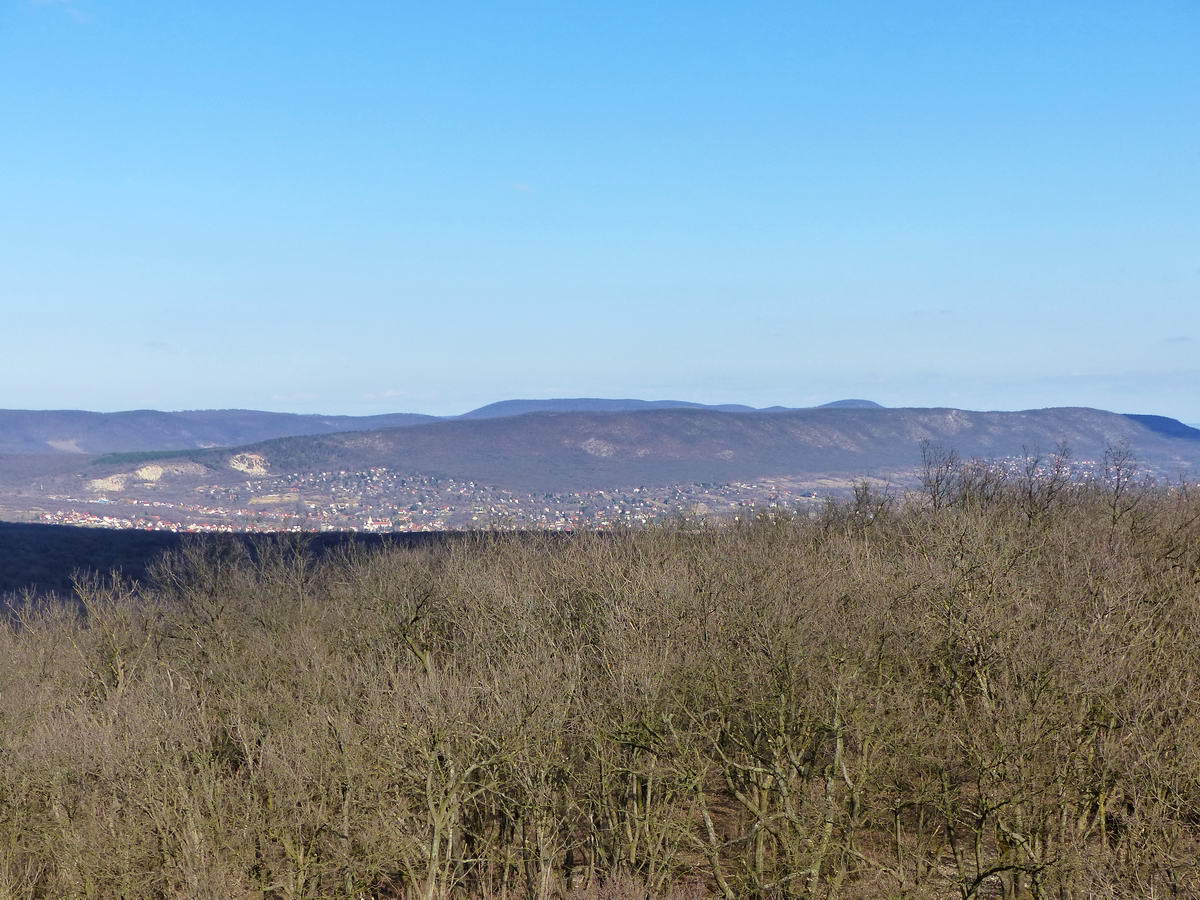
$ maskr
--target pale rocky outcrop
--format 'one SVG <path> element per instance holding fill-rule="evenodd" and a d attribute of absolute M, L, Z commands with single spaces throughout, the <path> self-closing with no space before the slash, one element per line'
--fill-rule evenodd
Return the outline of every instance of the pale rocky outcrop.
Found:
<path fill-rule="evenodd" d="M 98 493 L 102 492 L 123 490 L 130 478 L 129 473 L 121 473 L 100 478 L 92 479 L 87 482 L 87 490 Z"/>
<path fill-rule="evenodd" d="M 256 453 L 245 452 L 234 455 L 229 461 L 229 466 L 238 471 L 252 475 L 265 475 L 269 473 L 268 463 L 266 458 L 260 454 Z"/>

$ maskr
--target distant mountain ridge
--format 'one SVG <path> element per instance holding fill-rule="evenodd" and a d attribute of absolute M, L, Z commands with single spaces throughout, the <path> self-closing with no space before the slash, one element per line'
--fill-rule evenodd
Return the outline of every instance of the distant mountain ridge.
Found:
<path fill-rule="evenodd" d="M 633 399 L 574 398 L 553 399 L 517 399 L 496 402 L 465 413 L 455 418 L 468 419 L 491 418 L 527 414 L 533 412 L 628 412 L 641 410 L 682 408 L 691 409 L 703 409 L 727 412 L 772 412 L 798 409 L 803 407 L 786 407 L 778 405 L 760 408 L 742 404 L 707 404 L 685 401 L 668 400 L 650 401 Z M 883 409 L 882 405 L 869 400 L 857 399 L 844 399 L 826 403 L 814 408 L 860 408 Z"/>
<path fill-rule="evenodd" d="M 709 405 L 685 401 L 650 401 L 635 399 L 572 398 L 553 399 L 515 399 L 491 403 L 463 414 L 456 418 L 467 419 L 493 418 L 527 414 L 534 412 L 617 412 L 656 409 L 679 408 L 710 409 L 731 412 L 745 412 L 756 411 L 754 407 L 740 404 Z"/>
<path fill-rule="evenodd" d="M 89 454 L 125 451 L 169 450 L 232 446 L 279 437 L 396 427 L 438 421 L 436 416 L 403 413 L 364 417 L 308 415 L 247 410 L 201 410 L 170 412 L 139 410 L 105 413 L 74 410 L 0 410 L 0 454 L 70 453 Z"/>
<path fill-rule="evenodd" d="M 862 399 L 845 399 L 822 404 L 818 408 L 847 408 L 870 409 L 884 409 L 884 406 L 873 401 Z"/>
<path fill-rule="evenodd" d="M 678 407 L 596 412 L 542 412 L 510 416 L 455 419 L 382 430 L 280 438 L 233 449 L 190 452 L 182 456 L 209 473 L 195 478 L 243 478 L 246 471 L 280 474 L 382 467 L 447 476 L 527 491 L 555 491 L 697 482 L 729 482 L 767 477 L 883 474 L 910 471 L 919 463 L 921 441 L 928 440 L 956 450 L 960 455 L 990 458 L 1021 455 L 1027 449 L 1050 450 L 1065 441 L 1080 459 L 1099 460 L 1108 446 L 1127 444 L 1143 463 L 1167 472 L 1200 473 L 1200 431 L 1168 418 L 1121 414 L 1086 408 L 1058 408 L 1012 412 L 978 412 L 950 409 L 881 409 L 833 407 L 783 411 L 734 412 Z M 122 471 L 118 465 L 92 466 L 100 474 Z"/>
<path fill-rule="evenodd" d="M 454 418 L 412 413 L 398 413 L 368 416 L 308 415 L 237 409 L 176 411 L 136 410 L 108 413 L 73 410 L 0 410 L 0 454 L 41 454 L 46 453 L 99 454 L 118 452 L 164 451 L 236 446 L 275 438 L 404 427 L 457 418 L 482 419 L 548 411 L 558 412 L 617 411 L 669 408 L 713 409 L 723 411 L 754 411 L 753 407 L 738 404 L 708 405 L 683 401 L 648 401 L 633 399 L 578 398 L 574 399 L 508 400 L 482 406 Z M 828 405 L 866 404 L 870 401 L 847 400 Z"/>

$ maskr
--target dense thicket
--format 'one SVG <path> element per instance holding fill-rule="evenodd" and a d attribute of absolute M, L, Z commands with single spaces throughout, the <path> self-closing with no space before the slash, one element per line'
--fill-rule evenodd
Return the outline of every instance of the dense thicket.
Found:
<path fill-rule="evenodd" d="M 1124 475 L 1121 460 L 1091 486 L 1071 486 L 1051 468 L 1008 479 L 943 457 L 927 466 L 925 499 L 897 504 L 867 491 L 813 519 L 770 517 L 720 528 L 675 527 L 558 541 L 528 536 L 348 555 L 319 563 L 283 547 L 249 562 L 237 546 L 186 550 L 158 571 L 155 586 L 80 585 L 86 613 L 65 607 L 24 611 L 0 631 L 0 896 L 27 897 L 723 896 L 728 897 L 1174 897 L 1200 893 L 1200 501 L 1184 490 L 1148 486 Z"/>

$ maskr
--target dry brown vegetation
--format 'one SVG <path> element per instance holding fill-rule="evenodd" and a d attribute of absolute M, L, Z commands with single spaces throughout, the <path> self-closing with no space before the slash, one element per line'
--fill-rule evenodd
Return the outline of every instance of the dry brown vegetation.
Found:
<path fill-rule="evenodd" d="M 1146 485 L 1117 452 L 1095 485 L 1072 486 L 1054 463 L 1014 478 L 930 452 L 923 500 L 899 503 L 868 490 L 812 519 L 769 517 L 723 528 L 673 527 L 603 536 L 483 538 L 433 548 L 349 554 L 319 563 L 289 547 L 189 549 L 162 566 L 154 585 L 80 584 L 84 613 L 67 606 L 24 610 L 0 631 L 0 896 L 25 897 L 934 897 L 1179 897 L 1200 895 L 1200 500 L 1183 489 Z"/>

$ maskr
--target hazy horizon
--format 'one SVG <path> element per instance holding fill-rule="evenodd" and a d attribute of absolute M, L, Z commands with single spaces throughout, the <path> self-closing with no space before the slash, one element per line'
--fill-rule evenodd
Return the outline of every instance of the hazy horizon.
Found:
<path fill-rule="evenodd" d="M 819 407 L 824 404 L 847 399 L 876 400 L 872 397 L 840 396 L 809 403 L 773 402 L 748 403 L 738 400 L 722 400 L 699 399 L 689 396 L 653 396 L 631 397 L 612 394 L 583 394 L 578 396 L 500 397 L 485 400 L 466 407 L 441 410 L 410 408 L 383 408 L 373 412 L 357 413 L 325 408 L 303 409 L 292 409 L 280 407 L 212 406 L 157 407 L 131 406 L 97 409 L 64 406 L 43 408 L 36 411 L 61 412 L 83 412 L 107 414 L 143 411 L 173 412 L 196 412 L 244 410 L 273 413 L 336 417 L 341 416 L 375 416 L 393 414 L 421 414 L 449 418 L 456 417 L 495 403 L 511 400 L 561 400 L 582 399 L 641 400 L 655 402 L 690 402 L 713 406 L 740 404 L 760 410 L 776 407 L 798 409 Z M 981 412 L 1014 412 L 1052 408 L 1091 408 L 1120 413 L 1163 415 L 1200 427 L 1199 422 L 1153 410 L 1111 409 L 1086 404 L 1072 403 L 1050 404 L 1019 407 L 974 407 L 945 403 L 881 404 L 884 408 L 897 409 L 950 408 Z M 6 410 L 29 409 L 16 407 L 0 407 L 0 411 Z"/>

